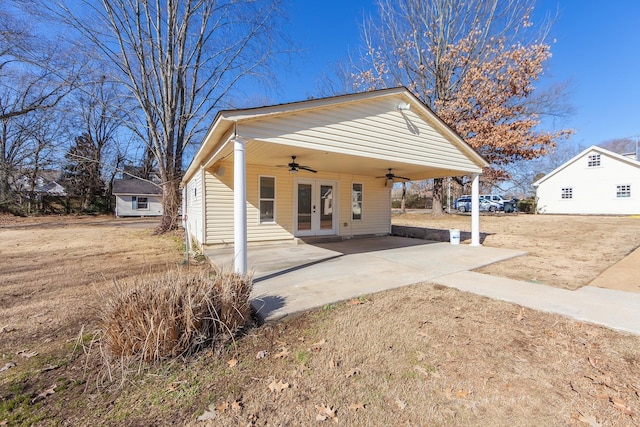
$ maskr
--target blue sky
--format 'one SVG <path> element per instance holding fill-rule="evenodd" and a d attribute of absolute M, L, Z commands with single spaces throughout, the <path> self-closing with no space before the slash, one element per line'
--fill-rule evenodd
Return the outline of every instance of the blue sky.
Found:
<path fill-rule="evenodd" d="M 570 143 L 584 147 L 597 144 L 610 139 L 640 135 L 640 0 L 539 0 L 536 15 L 552 14 L 557 16 L 550 39 L 556 41 L 552 46 L 553 58 L 549 61 L 545 80 L 551 82 L 567 81 L 570 85 L 569 101 L 576 109 L 570 117 L 557 125 L 574 129 L 576 133 Z M 347 0 L 299 1 L 288 2 L 289 32 L 303 52 L 292 59 L 287 72 L 281 74 L 281 88 L 273 100 L 277 103 L 303 100 L 317 93 L 318 82 L 326 72 L 330 72 L 332 64 L 346 57 L 350 51 L 355 53 L 360 43 L 359 27 L 363 14 L 375 12 L 373 0 Z"/>

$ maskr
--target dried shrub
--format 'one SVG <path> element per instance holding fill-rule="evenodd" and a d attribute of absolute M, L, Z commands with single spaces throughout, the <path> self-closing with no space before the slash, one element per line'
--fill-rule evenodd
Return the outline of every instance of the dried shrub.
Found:
<path fill-rule="evenodd" d="M 251 278 L 216 269 L 198 270 L 176 269 L 157 275 L 148 275 L 137 278 L 131 283 L 115 282 L 112 288 L 103 293 L 99 325 L 104 344 L 114 356 L 131 357 L 137 360 L 153 362 L 181 355 L 189 355 L 207 346 L 214 346 L 229 339 L 250 320 L 251 310 L 249 300 L 252 285 Z"/>

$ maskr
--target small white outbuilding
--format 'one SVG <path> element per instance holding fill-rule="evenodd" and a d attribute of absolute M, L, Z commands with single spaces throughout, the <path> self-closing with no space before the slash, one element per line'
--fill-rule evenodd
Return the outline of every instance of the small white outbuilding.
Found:
<path fill-rule="evenodd" d="M 563 214 L 592 214 L 617 215 L 640 214 L 640 162 L 636 160 L 634 156 L 624 156 L 597 146 L 591 146 L 542 178 L 532 184 L 536 189 L 537 207 L 538 213 Z"/>
<path fill-rule="evenodd" d="M 115 213 L 116 217 L 120 217 L 137 216 L 141 217 L 145 216 L 161 216 L 163 212 L 162 203 L 162 189 L 158 184 L 133 178 L 122 179 L 114 180 L 112 193 L 115 197 Z"/>

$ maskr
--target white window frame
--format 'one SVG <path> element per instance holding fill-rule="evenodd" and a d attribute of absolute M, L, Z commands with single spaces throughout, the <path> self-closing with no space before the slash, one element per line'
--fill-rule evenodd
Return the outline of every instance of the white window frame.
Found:
<path fill-rule="evenodd" d="M 588 162 L 587 166 L 590 167 L 600 167 L 601 165 L 601 156 L 598 152 L 594 154 L 589 154 L 588 157 Z"/>
<path fill-rule="evenodd" d="M 351 207 L 352 221 L 363 221 L 363 213 L 364 191 L 364 184 L 359 182 L 352 182 L 351 201 Z M 360 201 L 358 201 L 354 198 L 355 192 L 354 186 L 360 185 Z M 355 218 L 355 210 L 356 204 L 359 204 L 360 211 L 359 218 Z"/>
<path fill-rule="evenodd" d="M 630 198 L 631 196 L 631 184 L 622 184 L 616 186 L 616 198 Z"/>
<path fill-rule="evenodd" d="M 143 210 L 147 211 L 150 209 L 149 204 L 149 199 L 148 197 L 144 197 L 132 196 L 132 209 L 135 210 Z M 140 207 L 140 199 L 144 199 L 146 206 L 144 207 Z"/>
<path fill-rule="evenodd" d="M 573 199 L 573 187 L 562 187 L 561 190 L 561 199 L 564 200 L 568 200 Z"/>
<path fill-rule="evenodd" d="M 275 176 L 259 175 L 258 180 L 258 224 L 272 224 L 276 223 L 276 191 L 277 181 Z M 263 178 L 269 178 L 273 180 L 273 198 L 263 198 L 261 192 L 262 187 L 261 182 Z M 262 202 L 273 202 L 273 217 L 271 220 L 265 221 L 262 220 Z"/>

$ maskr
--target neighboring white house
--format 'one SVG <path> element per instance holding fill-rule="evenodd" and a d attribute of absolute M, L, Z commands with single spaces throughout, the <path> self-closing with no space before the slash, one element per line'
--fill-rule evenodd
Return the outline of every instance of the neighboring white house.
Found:
<path fill-rule="evenodd" d="M 114 180 L 112 194 L 116 197 L 115 212 L 116 217 L 133 216 L 161 216 L 163 211 L 162 206 L 162 190 L 159 185 L 150 182 L 132 178 Z"/>
<path fill-rule="evenodd" d="M 537 188 L 537 208 L 540 213 L 569 214 L 640 214 L 640 163 L 633 158 L 621 155 L 593 145 L 532 184 Z"/>
<path fill-rule="evenodd" d="M 184 223 L 197 245 L 234 245 L 236 271 L 246 272 L 246 242 L 284 241 L 317 236 L 346 237 L 389 234 L 391 230 L 390 198 L 393 181 L 405 177 L 415 180 L 452 176 L 471 175 L 477 196 L 479 175 L 487 162 L 404 87 L 252 109 L 219 112 L 182 179 Z M 472 217 L 472 245 L 479 245 L 479 218 L 476 211 Z"/>

